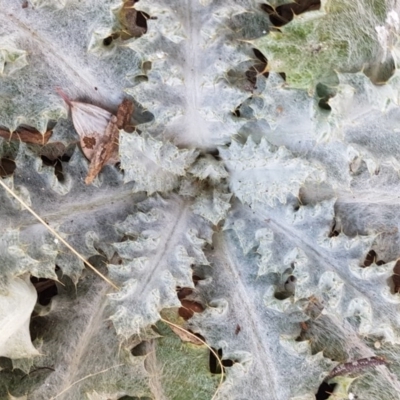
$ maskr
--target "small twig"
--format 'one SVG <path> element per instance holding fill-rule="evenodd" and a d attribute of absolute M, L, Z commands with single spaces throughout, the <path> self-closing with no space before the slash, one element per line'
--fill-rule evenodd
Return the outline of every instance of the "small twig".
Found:
<path fill-rule="evenodd" d="M 69 386 L 55 396 L 50 399 L 51 400 L 53 400 L 57 398 L 70 389 L 70 388 L 88 378 L 107 372 L 107 371 L 112 369 L 117 368 L 124 365 L 125 364 L 119 364 L 117 365 L 116 365 L 98 372 L 93 374 L 90 374 L 74 382 Z"/>
<path fill-rule="evenodd" d="M 338 376 L 361 372 L 365 369 L 381 365 L 387 365 L 388 363 L 385 358 L 377 356 L 368 357 L 342 364 L 340 364 L 333 369 L 327 377 L 326 380 L 328 380 Z"/>
<path fill-rule="evenodd" d="M 203 343 L 213 354 L 216 358 L 220 366 L 221 370 L 221 376 L 219 384 L 216 391 L 213 396 L 211 400 L 214 400 L 218 392 L 218 391 L 222 384 L 224 379 L 224 367 L 221 360 L 219 356 L 207 343 L 197 336 L 195 335 L 191 332 L 169 321 L 162 318 L 160 318 L 160 320 L 168 325 L 172 326 L 175 328 L 180 330 L 193 337 L 197 340 Z"/>
<path fill-rule="evenodd" d="M 80 254 L 53 229 L 28 205 L 4 183 L 2 179 L 0 179 L 0 183 L 6 191 L 10 194 L 22 205 L 49 231 L 69 249 L 74 254 L 98 275 L 104 280 L 116 289 L 120 289 L 110 280 L 99 271 Z"/>

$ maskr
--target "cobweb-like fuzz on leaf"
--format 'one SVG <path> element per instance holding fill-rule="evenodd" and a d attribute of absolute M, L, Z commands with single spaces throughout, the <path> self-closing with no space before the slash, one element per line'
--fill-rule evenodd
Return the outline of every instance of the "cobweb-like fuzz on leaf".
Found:
<path fill-rule="evenodd" d="M 222 192 L 216 189 L 208 191 L 203 191 L 196 199 L 192 207 L 194 213 L 199 215 L 216 225 L 222 220 L 226 218 L 227 213 L 231 206 L 229 202 L 231 198 L 232 194 Z"/>
<path fill-rule="evenodd" d="M 169 192 L 178 186 L 180 178 L 185 175 L 187 170 L 197 157 L 197 151 L 193 150 L 181 150 L 173 144 L 168 141 L 164 142 L 153 138 L 147 134 L 140 135 L 136 133 L 129 134 L 122 132 L 120 142 L 121 166 L 125 173 L 124 178 L 125 182 L 135 181 L 134 192 L 145 191 L 150 195 L 157 191 L 162 192 Z"/>
<path fill-rule="evenodd" d="M 282 147 L 276 150 L 272 148 L 264 138 L 258 145 L 250 137 L 244 146 L 233 141 L 228 149 L 220 148 L 221 156 L 225 161 L 230 174 L 230 185 L 231 189 L 239 199 L 243 202 L 251 205 L 258 202 L 262 202 L 272 206 L 277 198 L 281 203 L 285 203 L 289 194 L 297 197 L 300 187 L 308 180 L 319 181 L 323 180 L 324 174 L 322 168 L 317 168 L 308 162 L 299 158 L 295 158 L 288 150 Z"/>
<path fill-rule="evenodd" d="M 0 395 L 4 396 L 7 391 L 18 396 L 28 394 L 28 399 L 47 400 L 56 397 L 61 400 L 82 400 L 95 392 L 102 398 L 119 398 L 125 395 L 136 396 L 149 395 L 148 382 L 149 377 L 145 370 L 143 357 L 133 357 L 129 351 L 132 344 L 126 343 L 120 345 L 111 322 L 107 320 L 107 293 L 110 288 L 108 284 L 90 273 L 84 275 L 77 287 L 68 279 L 64 280 L 64 286 L 59 286 L 58 290 L 59 294 L 53 298 L 50 309 L 34 319 L 32 323 L 32 331 L 35 338 L 34 343 L 42 355 L 35 358 L 35 365 L 29 374 L 15 381 L 10 380 L 10 371 L 4 369 L 0 374 Z"/>
<path fill-rule="evenodd" d="M 57 250 L 55 244 L 50 242 L 48 236 L 44 234 L 41 228 L 41 237 L 38 237 L 35 248 L 31 248 L 21 243 L 19 231 L 15 230 L 7 230 L 0 238 L 0 258 L 2 278 L 0 284 L 0 292 L 7 295 L 10 289 L 8 287 L 15 278 L 26 273 L 30 273 L 38 277 L 42 277 L 55 279 L 56 277 L 54 270 L 55 260 L 57 254 Z"/>
<path fill-rule="evenodd" d="M 106 181 L 100 189 L 93 186 L 88 187 L 84 181 L 87 171 L 87 161 L 78 149 L 74 152 L 69 162 L 64 165 L 63 172 L 68 183 L 60 183 L 54 175 L 54 168 L 41 166 L 41 161 L 23 144 L 21 144 L 16 158 L 17 164 L 14 175 L 8 179 L 8 185 L 46 221 L 51 227 L 56 229 L 73 247 L 85 257 L 98 254 L 99 250 L 108 253 L 107 247 L 119 238 L 113 227 L 119 221 L 124 219 L 133 206 L 132 185 L 120 185 L 121 189 L 116 196 L 115 188 L 122 183 L 121 177 L 114 169 L 105 167 L 101 177 Z M 54 270 L 56 264 L 76 283 L 84 267 L 82 262 L 59 243 L 47 231 L 29 212 L 25 210 L 2 189 L 0 195 L 1 202 L 0 219 L 3 225 L 1 231 L 3 238 L 0 242 L 4 249 L 0 258 L 4 256 L 3 281 L 6 285 L 8 278 L 28 272 L 37 277 L 55 279 Z M 67 186 L 67 197 L 55 189 Z M 53 186 L 55 180 L 58 186 Z"/>
<path fill-rule="evenodd" d="M 151 69 L 145 73 L 146 81 L 127 91 L 156 116 L 154 121 L 145 128 L 153 135 L 162 135 L 180 146 L 209 149 L 228 142 L 230 137 L 235 134 L 241 122 L 234 118 L 232 111 L 249 96 L 247 92 L 231 84 L 228 73 L 232 68 L 249 58 L 240 47 L 240 42 L 235 41 L 230 21 L 236 13 L 245 10 L 232 1 L 212 2 L 206 6 L 197 1 L 188 2 L 180 0 L 173 3 L 167 0 L 148 1 L 142 0 L 134 7 L 152 16 L 157 16 L 157 20 L 148 20 L 148 32 L 138 39 L 130 42 L 129 46 L 141 55 L 143 65 L 151 64 Z"/>
<path fill-rule="evenodd" d="M 320 385 L 335 365 L 384 354 L 389 363 L 361 373 L 350 388 L 359 399 L 397 399 L 400 391 L 398 347 L 400 332 L 394 265 L 399 256 L 399 207 L 398 72 L 389 70 L 397 64 L 397 28 L 392 24 L 397 8 L 392 0 L 323 1 L 320 10 L 297 16 L 278 31 L 271 28 L 256 1 L 218 0 L 141 0 L 137 2 L 90 0 L 86 2 L 37 0 L 21 3 L 5 0 L 0 15 L 0 127 L 12 130 L 23 123 L 47 133 L 57 119 L 49 145 L 66 147 L 52 158 L 50 148 L 2 139 L 0 165 L 7 184 L 86 258 L 96 258 L 98 269 L 105 270 L 121 290 L 115 291 L 94 276 L 4 191 L 0 191 L 1 253 L 3 280 L 0 286 L 0 310 L 16 307 L 14 315 L 1 311 L 4 321 L 16 321 L 12 329 L 2 330 L 3 349 L 25 349 L 1 353 L 13 358 L 0 357 L 0 398 L 95 400 L 137 398 L 210 400 L 217 379 L 207 369 L 207 348 L 181 341 L 159 318 L 173 319 L 184 287 L 203 309 L 183 325 L 202 336 L 224 359 L 226 379 L 215 398 L 266 400 L 313 399 Z M 106 165 L 88 188 L 83 181 L 89 170 L 70 120 L 59 121 L 67 109 L 54 89 L 59 86 L 75 100 L 105 110 L 105 121 L 115 111 L 125 91 L 146 107 L 146 122 L 132 133 L 121 131 L 121 170 Z M 31 323 L 32 349 L 27 326 L 35 295 L 30 286 L 18 281 L 27 274 L 56 280 L 58 293 L 47 306 L 36 305 Z M 133 15 L 141 36 L 124 40 L 120 27 Z M 267 55 L 262 70 L 249 67 L 262 58 L 248 43 L 264 30 L 269 35 L 253 43 Z M 350 378 L 344 377 L 344 398 L 348 393 Z M 21 345 L 7 342 L 10 331 Z M 283 0 L 270 2 L 271 7 L 286 4 Z M 6 163 L 14 164 L 14 173 L 7 171 Z M 158 191 L 164 196 L 147 197 Z"/>
<path fill-rule="evenodd" d="M 289 83 L 295 87 L 302 88 L 312 88 L 316 83 L 321 82 L 331 84 L 336 81 L 335 71 L 344 72 L 359 70 L 367 66 L 372 69 L 377 69 L 382 59 L 382 50 L 378 41 L 375 27 L 385 21 L 387 8 L 386 1 L 380 0 L 372 2 L 368 0 L 353 2 L 342 0 L 328 0 L 323 2 L 320 10 L 305 13 L 294 17 L 292 21 L 278 30 L 256 40 L 255 45 L 267 56 L 269 69 L 278 72 L 285 72 Z"/>
<path fill-rule="evenodd" d="M 331 222 L 334 216 L 332 201 L 312 206 L 305 206 L 296 211 L 290 211 L 289 206 L 277 206 L 273 208 L 255 206 L 252 210 L 236 205 L 226 225 L 227 233 L 219 239 L 225 250 L 223 254 L 219 249 L 215 256 L 207 255 L 215 271 L 217 266 L 225 265 L 236 280 L 235 284 L 227 282 L 227 277 L 223 278 L 220 268 L 217 276 L 212 272 L 213 281 L 218 279 L 218 287 L 226 287 L 226 291 L 213 292 L 213 287 L 201 282 L 207 301 L 216 308 L 209 310 L 209 318 L 219 319 L 224 326 L 224 333 L 220 334 L 218 329 L 204 330 L 204 320 L 208 314 L 203 312 L 194 323 L 201 333 L 217 347 L 222 347 L 227 358 L 238 357 L 239 350 L 245 350 L 252 342 L 258 344 L 257 351 L 249 351 L 256 366 L 247 367 L 258 369 L 260 350 L 263 340 L 272 340 L 273 335 L 280 338 L 279 345 L 301 358 L 302 346 L 307 349 L 308 338 L 313 354 L 321 351 L 330 358 L 347 361 L 376 355 L 374 350 L 368 347 L 362 338 L 367 335 L 398 343 L 400 322 L 397 315 L 398 299 L 391 292 L 386 282 L 392 273 L 393 263 L 374 268 L 364 268 L 360 265 L 374 240 L 374 236 L 348 237 L 342 233 L 337 236 L 329 237 Z M 287 398 L 291 386 L 289 369 L 279 368 L 277 364 L 287 356 L 282 350 L 276 358 L 264 353 L 260 359 L 274 359 L 274 364 L 267 363 L 270 377 L 265 385 L 280 379 L 288 384 L 275 388 L 276 398 Z M 384 367 L 376 372 L 374 379 L 386 380 L 385 398 L 393 398 L 399 386 L 398 379 Z M 320 383 L 304 377 L 302 386 L 296 381 L 296 394 L 315 393 Z M 264 317 L 266 322 L 275 320 L 273 334 L 264 329 L 257 332 L 257 327 L 262 326 Z M 306 328 L 301 335 L 307 335 L 299 342 L 292 342 L 305 320 Z M 235 243 L 239 244 L 245 256 L 232 251 Z M 363 380 L 364 384 L 359 386 L 360 397 L 365 392 L 368 380 Z M 276 349 L 279 342 L 276 338 L 276 344 L 264 347 L 265 352 Z M 242 292 L 241 300 L 233 299 L 228 293 L 238 294 Z M 321 369 L 328 373 L 330 368 L 327 359 Z M 250 374 L 241 376 L 241 383 L 254 377 Z M 241 328 L 240 333 L 235 336 L 235 327 L 238 323 Z M 259 306 L 249 305 L 255 300 Z M 293 282 L 293 287 L 288 288 L 288 282 Z M 223 264 L 219 259 L 225 254 Z M 249 240 L 253 231 L 254 240 Z M 242 334 L 247 336 L 244 343 Z M 238 385 L 232 390 L 240 390 Z M 250 285 L 253 290 L 245 289 Z M 236 307 L 237 300 L 241 305 Z"/>
<path fill-rule="evenodd" d="M 309 344 L 305 342 L 295 342 L 295 338 L 299 319 L 294 315 L 290 318 L 281 312 L 271 309 L 266 301 L 269 290 L 278 281 L 275 274 L 259 274 L 259 264 L 262 257 L 255 252 L 252 245 L 247 246 L 247 255 L 241 250 L 242 236 L 236 234 L 228 227 L 222 232 L 214 234 L 213 250 L 206 253 L 211 265 L 201 269 L 205 279 L 199 282 L 196 288 L 204 303 L 210 305 L 206 310 L 189 320 L 189 327 L 204 336 L 209 344 L 216 349 L 221 349 L 224 359 L 233 360 L 233 365 L 225 370 L 227 375 L 226 381 L 217 395 L 218 399 L 232 398 L 237 399 L 242 398 L 265 399 L 265 392 L 273 400 L 284 400 L 298 396 L 305 396 L 309 398 L 316 392 L 324 376 L 333 367 L 331 360 L 324 358 L 321 352 L 313 355 Z M 243 208 L 238 201 L 228 222 L 232 227 L 237 223 L 244 228 L 244 242 L 254 232 L 265 224 L 261 218 L 252 218 L 253 211 Z M 278 250 L 281 243 L 276 243 Z"/>
<path fill-rule="evenodd" d="M 124 87 L 127 83 L 125 76 L 137 70 L 138 62 L 135 53 L 128 49 L 108 47 L 103 44 L 103 39 L 110 35 L 116 20 L 111 8 L 120 5 L 119 1 L 104 2 L 96 0 L 81 2 L 70 1 L 66 2 L 35 2 L 38 7 L 22 7 L 20 2 L 4 0 L 0 14 L 0 68 L 3 61 L 3 73 L 0 78 L 0 125 L 15 131 L 18 125 L 23 124 L 34 127 L 44 133 L 49 122 L 66 116 L 66 111 L 61 99 L 55 91 L 56 86 L 68 91 L 71 97 L 80 96 L 89 96 L 93 100 L 116 106 L 122 97 Z"/>
<path fill-rule="evenodd" d="M 113 280 L 122 284 L 121 290 L 117 293 L 110 295 L 110 300 L 115 312 L 111 318 L 119 334 L 127 338 L 159 320 L 159 313 L 163 308 L 176 307 L 180 305 L 176 292 L 176 287 L 193 287 L 192 274 L 192 267 L 196 265 L 209 264 L 203 252 L 203 247 L 211 241 L 211 232 L 210 224 L 191 210 L 192 200 L 184 200 L 174 196 L 165 200 L 158 196 L 149 199 L 138 205 L 138 212 L 130 216 L 122 223 L 118 225 L 118 229 L 126 235 L 127 240 L 113 245 L 122 259 L 121 265 L 110 265 L 110 275 Z"/>

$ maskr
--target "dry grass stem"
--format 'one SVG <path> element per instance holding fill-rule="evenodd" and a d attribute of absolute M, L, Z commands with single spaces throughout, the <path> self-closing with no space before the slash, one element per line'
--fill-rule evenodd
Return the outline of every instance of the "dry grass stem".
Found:
<path fill-rule="evenodd" d="M 117 368 L 124 365 L 125 364 L 119 364 L 103 370 L 102 370 L 96 373 L 90 374 L 74 382 L 62 391 L 55 396 L 50 399 L 51 400 L 53 400 L 57 398 L 63 394 L 70 389 L 70 388 L 86 379 L 106 372 L 112 369 Z"/>
<path fill-rule="evenodd" d="M 99 271 L 80 254 L 53 229 L 28 205 L 4 183 L 2 179 L 0 179 L 0 183 L 2 187 L 20 203 L 24 207 L 51 233 L 62 243 L 74 254 L 98 275 L 105 281 L 116 289 L 120 289 L 110 280 Z"/>

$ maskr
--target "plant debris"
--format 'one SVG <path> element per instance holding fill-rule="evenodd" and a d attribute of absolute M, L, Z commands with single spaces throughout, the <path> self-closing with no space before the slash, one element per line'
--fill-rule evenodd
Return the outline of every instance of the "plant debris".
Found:
<path fill-rule="evenodd" d="M 16 129 L 16 131 L 12 132 L 4 129 L 0 129 L 0 137 L 1 137 L 7 140 L 14 141 L 19 141 L 27 143 L 45 145 L 49 140 L 52 134 L 52 130 L 48 130 L 43 134 L 33 128 L 23 127 Z"/>
<path fill-rule="evenodd" d="M 124 29 L 119 33 L 123 41 L 134 37 L 136 38 L 141 36 L 147 32 L 147 25 L 146 21 L 149 17 L 148 15 L 140 11 L 138 11 L 133 7 L 137 0 L 128 0 L 123 2 L 124 3 L 119 15 L 121 23 Z"/>
<path fill-rule="evenodd" d="M 344 375 L 355 373 L 359 372 L 367 368 L 382 365 L 387 365 L 387 361 L 383 357 L 373 356 L 372 357 L 364 358 L 351 362 L 341 364 L 335 367 L 330 373 L 327 378 L 328 379 L 335 378 L 333 377 Z"/>
<path fill-rule="evenodd" d="M 118 147 L 119 131 L 117 125 L 117 116 L 112 116 L 104 134 L 100 138 L 97 144 L 94 148 L 95 153 L 91 161 L 87 177 L 86 176 L 85 183 L 90 185 L 99 173 L 103 167 L 103 166 L 107 164 L 109 160 L 118 155 Z M 89 139 L 88 137 L 83 139 Z"/>
<path fill-rule="evenodd" d="M 391 276 L 394 286 L 394 293 L 399 293 L 400 291 L 400 260 L 397 260 L 397 261 L 393 269 L 393 273 L 392 278 Z"/>
<path fill-rule="evenodd" d="M 80 137 L 80 142 L 83 153 L 90 162 L 89 170 L 85 182 L 90 185 L 105 165 L 110 164 L 116 164 L 119 160 L 119 129 L 132 129 L 133 125 L 130 125 L 134 107 L 132 101 L 128 99 L 124 99 L 118 108 L 116 116 L 101 107 L 81 102 L 71 101 L 63 91 L 57 89 L 58 92 L 70 108 L 73 122 L 75 128 Z"/>
<path fill-rule="evenodd" d="M 133 114 L 134 108 L 133 102 L 129 99 L 125 98 L 121 103 L 118 108 L 117 113 L 117 125 L 118 129 L 123 129 L 128 132 L 132 132 L 133 130 L 133 126 L 131 123 L 131 119 Z"/>

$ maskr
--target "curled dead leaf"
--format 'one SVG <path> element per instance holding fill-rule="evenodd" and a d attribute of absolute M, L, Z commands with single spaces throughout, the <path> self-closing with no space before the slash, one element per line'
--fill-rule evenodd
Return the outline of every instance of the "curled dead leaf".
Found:
<path fill-rule="evenodd" d="M 90 184 L 109 160 L 118 155 L 118 150 L 119 130 L 116 123 L 117 121 L 117 116 L 112 116 L 104 134 L 101 139 L 103 140 L 95 146 L 96 151 L 91 161 L 87 177 L 86 176 L 85 183 Z"/>
<path fill-rule="evenodd" d="M 58 89 L 58 92 L 70 108 L 73 124 L 80 138 L 80 143 L 83 153 L 90 162 L 88 174 L 85 180 L 86 185 L 92 183 L 103 167 L 108 164 L 116 164 L 119 160 L 119 129 L 124 129 L 129 126 L 134 108 L 132 101 L 124 99 L 118 108 L 117 116 L 102 108 L 94 105 L 70 100 L 65 93 Z"/>
<path fill-rule="evenodd" d="M 124 28 L 120 33 L 122 40 L 126 40 L 134 37 L 136 38 L 141 36 L 146 33 L 147 29 L 146 18 L 148 15 L 140 11 L 137 11 L 134 7 L 136 0 L 125 0 L 119 14 L 120 20 Z"/>

